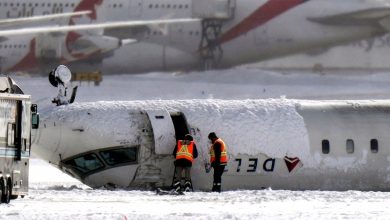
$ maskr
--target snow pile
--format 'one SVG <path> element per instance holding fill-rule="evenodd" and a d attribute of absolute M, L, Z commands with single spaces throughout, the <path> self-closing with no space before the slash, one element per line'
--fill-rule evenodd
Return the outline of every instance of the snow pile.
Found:
<path fill-rule="evenodd" d="M 32 158 L 30 159 L 29 174 L 29 186 L 30 190 L 33 189 L 64 189 L 83 188 L 87 187 L 79 181 L 60 171 L 56 167 L 52 166 L 48 163 L 40 159 Z"/>

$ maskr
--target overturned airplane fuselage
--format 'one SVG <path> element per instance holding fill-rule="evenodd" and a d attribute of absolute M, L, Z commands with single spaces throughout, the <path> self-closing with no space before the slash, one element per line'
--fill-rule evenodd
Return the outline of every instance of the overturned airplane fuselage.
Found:
<path fill-rule="evenodd" d="M 223 189 L 260 189 L 266 187 L 277 189 L 363 190 L 390 190 L 389 156 L 390 150 L 387 146 L 390 141 L 390 101 L 313 101 L 278 99 L 267 100 L 245 100 L 241 101 L 219 100 L 145 101 L 77 103 L 70 105 L 51 108 L 42 113 L 41 127 L 34 137 L 33 150 L 36 154 L 92 187 L 111 185 L 132 188 L 145 188 L 171 186 L 174 170 L 172 151 L 178 138 L 182 138 L 186 133 L 192 134 L 198 147 L 199 156 L 194 162 L 192 173 L 192 181 L 195 189 L 208 190 L 212 185 L 212 173 L 206 172 L 205 165 L 209 160 L 208 154 L 210 145 L 207 138 L 208 133 L 213 131 L 227 143 L 229 161 L 222 179 Z"/>

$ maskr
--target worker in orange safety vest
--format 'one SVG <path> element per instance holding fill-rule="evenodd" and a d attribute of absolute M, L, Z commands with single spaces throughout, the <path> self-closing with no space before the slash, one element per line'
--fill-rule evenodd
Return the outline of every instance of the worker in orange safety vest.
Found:
<path fill-rule="evenodd" d="M 210 132 L 212 133 L 209 133 L 208 137 L 211 142 L 210 153 L 210 160 L 211 166 L 214 170 L 212 191 L 215 192 L 221 192 L 221 184 L 222 180 L 221 178 L 228 161 L 227 153 L 227 149 L 225 144 L 223 140 L 220 138 L 218 138 L 215 132 Z"/>
<path fill-rule="evenodd" d="M 177 144 L 174 149 L 173 154 L 175 158 L 175 174 L 173 184 L 173 189 L 177 192 L 184 191 L 188 192 L 189 191 L 193 191 L 193 188 L 191 180 L 191 169 L 193 161 L 198 155 L 198 153 L 195 142 L 194 143 L 193 138 L 190 134 L 186 134 L 183 140 L 178 140 Z M 184 179 L 184 187 L 182 184 L 182 179 Z"/>

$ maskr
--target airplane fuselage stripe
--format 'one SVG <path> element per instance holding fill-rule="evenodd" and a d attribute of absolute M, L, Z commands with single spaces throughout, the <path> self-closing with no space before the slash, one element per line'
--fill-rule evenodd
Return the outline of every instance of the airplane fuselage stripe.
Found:
<path fill-rule="evenodd" d="M 222 44 L 232 40 L 262 25 L 281 14 L 297 6 L 310 0 L 270 0 L 264 4 L 243 20 L 235 26 L 226 32 L 220 37 L 219 42 Z"/>

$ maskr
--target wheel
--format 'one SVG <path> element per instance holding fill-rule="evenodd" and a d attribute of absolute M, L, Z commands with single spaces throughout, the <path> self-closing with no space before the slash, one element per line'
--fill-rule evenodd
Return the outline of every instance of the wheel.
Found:
<path fill-rule="evenodd" d="M 12 181 L 10 184 L 10 179 L 9 177 L 7 183 L 3 177 L 0 178 L 1 197 L 1 202 L 4 203 L 9 203 L 10 201 L 10 196 L 12 192 Z"/>
<path fill-rule="evenodd" d="M 0 203 L 6 202 L 4 201 L 6 192 L 4 179 L 2 176 L 0 179 Z"/>
<path fill-rule="evenodd" d="M 11 199 L 12 195 L 12 190 L 13 186 L 11 177 L 10 176 L 7 180 L 7 188 L 6 186 L 7 190 L 6 203 L 9 203 Z"/>

